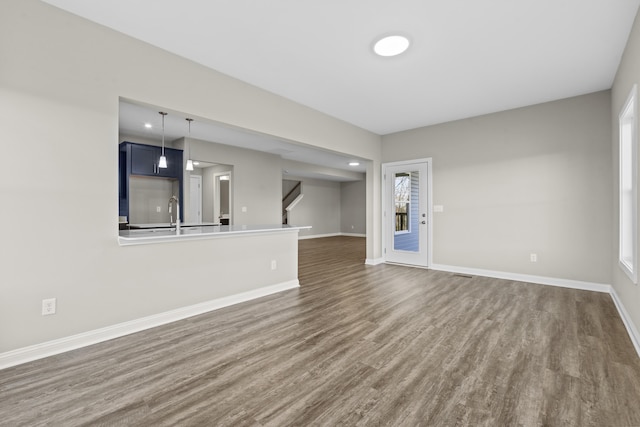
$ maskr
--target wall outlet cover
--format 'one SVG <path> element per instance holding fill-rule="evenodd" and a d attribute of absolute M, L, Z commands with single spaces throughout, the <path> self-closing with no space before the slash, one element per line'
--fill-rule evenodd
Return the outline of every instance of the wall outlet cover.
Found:
<path fill-rule="evenodd" d="M 48 299 L 43 299 L 42 302 L 42 314 L 43 316 L 48 315 L 52 315 L 56 313 L 56 298 L 50 298 Z"/>

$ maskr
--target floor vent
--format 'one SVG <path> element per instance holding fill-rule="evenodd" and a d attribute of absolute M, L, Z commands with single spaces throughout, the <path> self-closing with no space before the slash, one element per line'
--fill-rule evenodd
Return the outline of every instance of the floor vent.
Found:
<path fill-rule="evenodd" d="M 473 278 L 473 276 L 464 274 L 456 273 L 454 273 L 453 276 L 458 277 L 466 278 L 471 279 Z"/>

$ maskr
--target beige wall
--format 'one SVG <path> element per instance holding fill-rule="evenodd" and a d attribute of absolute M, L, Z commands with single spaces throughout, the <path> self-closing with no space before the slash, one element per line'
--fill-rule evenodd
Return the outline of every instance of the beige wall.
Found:
<path fill-rule="evenodd" d="M 217 173 L 232 170 L 232 203 L 234 224 L 256 225 L 269 224 L 279 224 L 281 220 L 280 212 L 281 208 L 281 158 L 273 154 L 189 138 L 184 139 L 189 146 L 192 158 L 204 162 L 220 164 L 227 166 L 217 166 L 205 172 L 207 182 L 206 189 L 209 197 L 209 185 L 213 185 L 213 173 Z M 185 171 L 185 187 L 188 183 L 189 173 Z M 189 194 L 187 186 L 184 195 Z M 242 207 L 246 207 L 246 212 L 242 212 Z"/>
<path fill-rule="evenodd" d="M 612 134 L 611 143 L 613 173 L 612 171 L 613 184 L 610 189 L 613 196 L 612 204 L 614 221 L 613 230 L 613 243 L 611 247 L 613 276 L 612 284 L 621 301 L 635 325 L 636 329 L 640 331 L 640 285 L 633 284 L 618 266 L 619 223 L 618 218 L 619 212 L 618 183 L 619 169 L 618 160 L 619 152 L 618 147 L 619 139 L 618 116 L 634 84 L 640 84 L 640 15 L 637 15 L 612 88 L 612 107 L 611 112 Z M 636 265 L 640 265 L 640 259 L 636 259 Z M 640 185 L 640 177 L 637 185 Z M 640 129 L 636 130 L 640 133 Z"/>
<path fill-rule="evenodd" d="M 303 197 L 289 213 L 289 224 L 296 225 L 311 225 L 312 229 L 300 230 L 300 236 L 316 236 L 330 234 L 335 234 L 340 232 L 340 183 L 331 181 L 308 178 L 292 177 L 287 178 L 302 181 L 302 191 Z"/>
<path fill-rule="evenodd" d="M 433 214 L 433 263 L 438 264 L 609 284 L 611 276 L 610 256 L 612 213 L 611 207 L 610 92 L 604 91 L 597 93 L 494 114 L 383 136 L 383 161 L 387 162 L 429 157 L 433 159 L 433 204 L 444 206 L 444 212 Z M 538 263 L 530 263 L 530 253 L 537 253 Z"/>
<path fill-rule="evenodd" d="M 345 233 L 366 234 L 366 183 L 363 179 L 359 181 L 342 182 L 340 186 L 341 194 L 340 200 L 341 210 L 341 232 Z"/>
<path fill-rule="evenodd" d="M 294 259 L 297 245 L 283 237 L 266 237 L 255 245 L 230 240 L 189 242 L 121 248 L 117 243 L 117 174 L 118 104 L 121 97 L 225 123 L 379 162 L 380 137 L 325 115 L 34 0 L 4 0 L 0 22 L 0 128 L 6 141 L 4 155 L 7 160 L 0 169 L 0 197 L 16 209 L 0 209 L 0 223 L 15 224 L 15 211 L 19 210 L 21 227 L 7 227 L 0 242 L 0 258 L 3 264 L 0 304 L 0 353 L 119 323 L 259 287 L 286 281 L 295 277 L 297 266 L 279 260 L 277 274 L 270 273 L 268 260 L 262 259 L 261 248 L 275 248 L 287 258 Z M 378 257 L 376 215 L 370 215 L 368 253 Z M 41 299 L 58 297 L 58 314 L 45 317 L 40 315 Z M 379 206 L 379 185 L 370 174 L 369 210 Z M 249 200 L 249 215 L 258 214 Z M 23 174 L 25 161 L 29 163 L 30 174 Z M 282 183 L 273 184 L 278 194 Z M 257 187 L 247 198 L 260 191 Z M 264 220 L 272 221 L 270 212 Z"/>

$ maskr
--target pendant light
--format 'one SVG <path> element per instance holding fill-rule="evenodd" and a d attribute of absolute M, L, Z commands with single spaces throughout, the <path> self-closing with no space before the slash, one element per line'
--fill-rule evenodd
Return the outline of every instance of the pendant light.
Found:
<path fill-rule="evenodd" d="M 186 170 L 189 171 L 193 171 L 194 167 L 193 162 L 190 155 L 190 146 L 191 142 L 189 140 L 188 145 L 188 158 L 186 164 Z M 190 118 L 186 118 L 186 121 L 188 121 L 188 135 L 190 139 L 191 122 L 195 119 Z"/>
<path fill-rule="evenodd" d="M 159 168 L 167 168 L 167 162 L 164 150 L 165 126 L 165 116 L 168 114 L 165 112 L 159 112 L 159 113 L 162 117 L 162 150 L 158 165 Z"/>

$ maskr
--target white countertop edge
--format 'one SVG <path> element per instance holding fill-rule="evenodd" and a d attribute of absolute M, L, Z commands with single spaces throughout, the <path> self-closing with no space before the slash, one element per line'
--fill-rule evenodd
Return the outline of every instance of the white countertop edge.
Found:
<path fill-rule="evenodd" d="M 303 229 L 311 229 L 311 226 L 291 226 L 286 228 L 282 228 L 265 226 L 264 228 L 260 228 L 241 230 L 219 230 L 207 232 L 188 234 L 172 235 L 168 235 L 129 237 L 118 236 L 118 242 L 120 246 L 125 246 L 151 244 L 177 242 L 193 240 L 213 239 L 228 238 L 240 236 L 246 236 L 254 234 L 277 234 L 285 232 L 288 233 L 293 232 L 297 233 Z"/>

